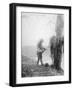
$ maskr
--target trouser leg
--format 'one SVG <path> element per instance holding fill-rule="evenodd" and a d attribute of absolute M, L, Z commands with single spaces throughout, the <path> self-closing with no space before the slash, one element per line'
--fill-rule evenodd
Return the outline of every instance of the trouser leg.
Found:
<path fill-rule="evenodd" d="M 43 65 L 43 63 L 42 58 L 40 59 L 41 65 Z"/>
<path fill-rule="evenodd" d="M 56 58 L 54 58 L 54 66 L 56 70 L 56 65 L 57 67 L 56 63 L 56 61 L 57 63 Z"/>
<path fill-rule="evenodd" d="M 39 58 L 38 56 L 37 64 L 39 64 Z"/>
<path fill-rule="evenodd" d="M 57 69 L 58 69 L 58 56 L 56 55 L 54 55 L 54 68 Z"/>
<path fill-rule="evenodd" d="M 58 58 L 60 59 L 56 58 L 54 63 L 55 69 L 60 70 L 61 68 L 61 62 L 60 58 Z"/>
<path fill-rule="evenodd" d="M 59 57 L 58 64 L 58 69 L 61 69 L 61 57 Z"/>
<path fill-rule="evenodd" d="M 52 64 L 54 65 L 54 58 L 55 57 L 51 56 L 52 60 Z"/>

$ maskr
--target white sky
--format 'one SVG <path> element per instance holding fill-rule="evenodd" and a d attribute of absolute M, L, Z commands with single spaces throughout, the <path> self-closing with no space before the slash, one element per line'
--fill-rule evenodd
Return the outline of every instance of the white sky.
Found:
<path fill-rule="evenodd" d="M 36 46 L 38 42 L 40 39 L 44 39 L 44 45 L 46 45 L 47 46 L 51 37 L 55 34 L 55 30 L 57 15 L 55 14 L 47 14 L 33 13 L 22 13 L 22 47 L 27 46 Z"/>

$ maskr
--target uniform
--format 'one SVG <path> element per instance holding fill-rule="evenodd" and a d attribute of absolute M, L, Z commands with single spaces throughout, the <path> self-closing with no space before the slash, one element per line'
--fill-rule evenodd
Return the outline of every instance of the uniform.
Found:
<path fill-rule="evenodd" d="M 41 64 L 42 65 L 43 65 L 42 56 L 42 55 L 45 50 L 45 48 L 43 48 L 42 43 L 42 42 L 41 40 L 38 44 L 37 49 L 37 55 L 38 59 L 37 63 L 38 65 L 40 60 Z"/>
<path fill-rule="evenodd" d="M 52 58 L 53 56 L 54 61 L 53 66 L 54 64 L 55 69 L 60 70 L 61 68 L 61 62 L 62 52 L 62 48 L 64 45 L 64 39 L 59 38 L 59 40 L 57 37 L 55 43 L 51 43 L 50 49 L 51 53 Z M 55 45 L 54 46 L 54 44 L 55 44 Z"/>

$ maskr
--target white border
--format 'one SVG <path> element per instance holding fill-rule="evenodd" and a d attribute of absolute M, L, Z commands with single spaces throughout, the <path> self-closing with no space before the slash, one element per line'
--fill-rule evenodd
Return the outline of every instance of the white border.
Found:
<path fill-rule="evenodd" d="M 45 8 L 35 8 L 29 7 L 31 8 L 27 7 L 16 7 L 16 33 L 17 31 L 16 36 L 16 46 L 17 44 L 16 49 L 16 83 L 19 84 L 33 83 L 42 82 L 49 82 L 64 81 L 68 81 L 69 79 L 69 12 L 66 8 L 66 10 L 60 9 L 54 9 L 50 8 L 52 9 L 48 8 L 44 9 Z M 34 12 L 47 13 L 51 13 L 64 14 L 64 75 L 62 76 L 53 76 L 43 77 L 39 77 L 25 78 L 21 78 L 21 12 Z"/>

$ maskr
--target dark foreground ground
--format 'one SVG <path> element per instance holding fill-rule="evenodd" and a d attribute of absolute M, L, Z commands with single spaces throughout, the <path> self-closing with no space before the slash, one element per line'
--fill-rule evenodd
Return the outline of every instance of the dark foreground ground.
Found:
<path fill-rule="evenodd" d="M 48 66 L 42 65 L 44 66 L 38 65 L 28 65 L 22 64 L 22 75 L 21 73 L 22 77 L 29 77 L 42 76 L 53 76 L 64 75 L 64 71 L 62 70 L 60 70 L 58 71 L 53 68 L 54 67 Z"/>

